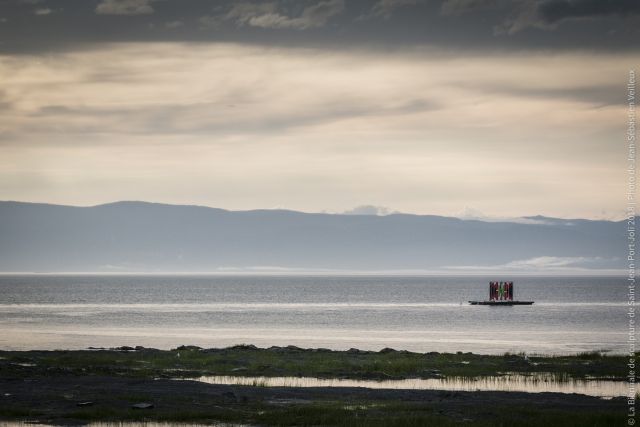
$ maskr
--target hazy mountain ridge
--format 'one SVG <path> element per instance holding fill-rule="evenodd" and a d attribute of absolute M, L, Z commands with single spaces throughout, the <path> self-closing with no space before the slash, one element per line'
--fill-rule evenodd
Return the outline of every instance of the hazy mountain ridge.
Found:
<path fill-rule="evenodd" d="M 545 220 L 541 223 L 489 222 L 428 215 L 392 214 L 384 216 L 305 213 L 286 210 L 231 211 L 199 206 L 168 205 L 142 202 L 119 202 L 91 207 L 81 207 L 15 202 L 0 202 L 0 271 L 107 271 L 208 272 L 261 267 L 308 270 L 346 270 L 369 271 L 392 270 L 436 270 L 467 271 L 479 268 L 539 270 L 544 268 L 583 269 L 624 269 L 626 265 L 626 222 L 620 222 L 529 217 Z"/>

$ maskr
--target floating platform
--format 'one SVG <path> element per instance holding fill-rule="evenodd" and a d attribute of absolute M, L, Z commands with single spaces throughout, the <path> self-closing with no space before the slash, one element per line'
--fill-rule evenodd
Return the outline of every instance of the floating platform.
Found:
<path fill-rule="evenodd" d="M 480 305 L 499 306 L 503 306 L 524 305 L 531 305 L 535 303 L 532 301 L 523 301 L 503 300 L 497 301 L 469 301 L 469 304 L 474 305 Z"/>
<path fill-rule="evenodd" d="M 506 306 L 523 305 L 531 305 L 535 303 L 532 301 L 522 301 L 514 300 L 514 283 L 511 281 L 493 281 L 489 283 L 489 300 L 479 301 L 469 301 L 470 305 Z"/>

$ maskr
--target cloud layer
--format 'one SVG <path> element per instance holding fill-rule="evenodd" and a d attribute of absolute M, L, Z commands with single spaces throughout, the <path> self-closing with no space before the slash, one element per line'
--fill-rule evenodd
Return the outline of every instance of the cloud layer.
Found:
<path fill-rule="evenodd" d="M 102 2 L 97 5 L 95 10 L 97 14 L 112 15 L 139 15 L 150 14 L 155 12 L 150 3 L 154 0 L 102 0 Z"/>
<path fill-rule="evenodd" d="M 571 217 L 616 217 L 623 206 L 617 194 L 624 175 L 624 145 L 611 145 L 625 116 L 623 100 L 602 98 L 596 94 L 620 85 L 621 64 L 634 63 L 638 56 L 577 54 L 535 55 L 494 54 L 461 57 L 437 50 L 409 51 L 383 54 L 368 50 L 345 52 L 319 49 L 265 48 L 239 44 L 141 44 L 115 44 L 102 49 L 52 55 L 3 56 L 0 61 L 0 77 L 6 84 L 0 96 L 0 198 L 90 204 L 119 199 L 137 199 L 200 204 L 237 209 L 280 207 L 310 211 L 343 211 L 349 207 L 377 203 L 405 212 L 452 215 L 471 205 L 490 216 L 512 217 L 536 214 Z"/>
<path fill-rule="evenodd" d="M 278 9 L 278 4 L 274 2 L 270 3 L 242 3 L 234 4 L 224 19 L 232 19 L 239 25 L 248 25 L 261 28 L 284 29 L 293 29 L 302 30 L 324 26 L 331 17 L 340 13 L 344 8 L 344 0 L 327 0 L 305 7 L 302 11 L 299 16 L 290 16 L 281 13 Z"/>
<path fill-rule="evenodd" d="M 205 0 L 43 0 L 37 3 L 14 0 L 6 0 L 0 13 L 0 51 L 15 53 L 20 52 L 85 49 L 91 46 L 115 42 L 230 42 L 277 46 L 309 46 L 339 49 L 431 46 L 444 49 L 483 50 L 557 50 L 636 51 L 640 49 L 635 41 L 640 37 L 640 3 L 634 0 L 445 0 L 437 1 L 415 0 L 302 0 L 240 1 L 222 0 L 213 3 Z"/>
<path fill-rule="evenodd" d="M 342 212 L 353 206 L 370 206 L 355 211 L 379 213 L 378 204 L 404 212 L 454 215 L 470 205 L 487 217 L 509 218 L 539 214 L 564 217 L 618 218 L 622 210 L 620 190 L 625 174 L 622 128 L 625 117 L 625 84 L 628 70 L 640 63 L 640 2 L 629 0 L 244 0 L 5 0 L 0 13 L 0 199 L 34 200 L 87 205 L 126 198 L 200 204 L 236 209 L 279 207 L 310 211 Z"/>

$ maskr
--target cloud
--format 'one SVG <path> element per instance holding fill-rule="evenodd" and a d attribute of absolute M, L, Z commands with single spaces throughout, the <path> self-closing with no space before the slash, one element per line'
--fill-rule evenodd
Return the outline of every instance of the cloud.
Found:
<path fill-rule="evenodd" d="M 600 0 L 546 0 L 539 2 L 537 9 L 539 17 L 547 23 L 552 24 L 568 19 L 590 18 L 593 17 L 614 15 L 625 16 L 640 14 L 640 2 L 636 0 L 610 0 L 606 1 Z"/>
<path fill-rule="evenodd" d="M 325 0 L 304 8 L 299 16 L 291 17 L 279 11 L 276 3 L 239 3 L 234 5 L 224 18 L 226 20 L 231 20 L 235 21 L 237 25 L 242 26 L 246 25 L 260 28 L 281 29 L 291 29 L 302 30 L 321 27 L 325 25 L 330 18 L 342 12 L 344 8 L 344 0 Z M 205 21 L 210 23 L 214 22 L 210 18 Z"/>
<path fill-rule="evenodd" d="M 48 15 L 52 13 L 52 10 L 49 8 L 40 8 L 35 10 L 35 15 L 42 16 Z"/>
<path fill-rule="evenodd" d="M 640 2 L 635 0 L 510 0 L 445 0 L 441 6 L 441 15 L 452 16 L 477 13 L 487 11 L 494 11 L 498 16 L 502 15 L 502 22 L 494 27 L 494 34 L 498 35 L 507 34 L 512 35 L 530 27 L 545 30 L 553 30 L 561 23 L 568 20 L 587 19 L 595 19 L 614 15 L 623 17 L 640 14 Z"/>
<path fill-rule="evenodd" d="M 378 0 L 372 7 L 370 12 L 366 14 L 359 17 L 358 19 L 368 19 L 374 17 L 381 17 L 385 19 L 389 19 L 393 14 L 395 10 L 402 7 L 415 5 L 419 3 L 423 2 L 423 0 Z"/>
<path fill-rule="evenodd" d="M 95 10 L 96 14 L 113 15 L 137 15 L 152 14 L 154 11 L 150 3 L 155 0 L 104 0 L 99 4 L 98 4 Z"/>
<path fill-rule="evenodd" d="M 475 12 L 480 10 L 497 8 L 499 6 L 504 5 L 505 1 L 495 0 L 445 0 L 441 6 L 441 15 L 458 15 Z"/>
<path fill-rule="evenodd" d="M 1 25 L 5 42 L 0 44 L 0 53 L 68 52 L 73 50 L 104 47 L 111 43 L 142 42 L 174 42 L 181 43 L 226 41 L 276 47 L 329 47 L 335 49 L 409 50 L 418 47 L 435 47 L 444 51 L 464 53 L 480 50 L 489 53 L 499 51 L 612 51 L 616 52 L 640 51 L 640 46 L 634 42 L 640 20 L 638 16 L 629 17 L 636 7 L 632 4 L 601 1 L 606 6 L 586 7 L 584 1 L 500 0 L 371 0 L 367 1 L 325 0 L 232 0 L 221 1 L 95 0 L 80 2 L 89 7 L 70 7 L 72 0 L 26 4 L 18 0 L 0 0 L 3 5 L 2 17 L 8 19 L 9 25 Z M 56 19 L 43 26 L 43 16 L 34 16 L 36 8 L 51 8 Z M 104 19 L 104 14 L 145 16 L 145 25 L 140 25 L 140 19 Z M 535 30 L 520 34 L 522 29 L 529 27 L 551 29 L 562 26 L 558 36 Z M 509 34 L 520 33 L 516 37 L 495 37 L 496 34 Z M 178 30 L 167 22 L 184 22 Z M 58 2 L 69 7 L 53 7 Z M 371 19 L 365 23 L 353 21 Z M 572 25 L 561 24 L 570 20 Z M 203 31 L 205 27 L 216 31 Z"/>
<path fill-rule="evenodd" d="M 308 104 L 301 108 L 270 111 L 254 111 L 243 106 L 222 102 L 189 102 L 185 103 L 157 102 L 152 105 L 132 105 L 114 107 L 78 105 L 45 105 L 30 115 L 34 118 L 40 118 L 39 122 L 31 127 L 31 131 L 55 133 L 59 132 L 84 134 L 102 132 L 106 129 L 113 128 L 108 132 L 117 133 L 122 131 L 143 134 L 197 134 L 224 135 L 237 134 L 240 130 L 244 134 L 265 135 L 321 126 L 346 120 L 370 117 L 383 118 L 426 111 L 436 108 L 426 101 L 413 101 L 395 106 L 371 105 L 357 99 L 334 99 L 331 95 L 313 104 Z M 239 88 L 232 88 L 238 93 Z"/>
<path fill-rule="evenodd" d="M 6 94 L 4 91 L 0 90 L 0 111 L 7 110 L 11 110 L 12 108 L 12 103 L 8 101 Z"/>
<path fill-rule="evenodd" d="M 214 29 L 219 28 L 223 21 L 222 17 L 217 16 L 206 15 L 199 17 L 197 20 L 199 24 L 203 27 L 212 28 Z"/>
<path fill-rule="evenodd" d="M 566 225 L 571 225 L 571 223 L 560 220 L 552 220 L 542 217 L 510 217 L 490 216 L 485 214 L 479 210 L 472 207 L 466 206 L 460 213 L 453 215 L 460 219 L 467 220 L 471 220 L 487 222 L 503 222 L 536 225 L 557 225 L 561 224 Z"/>
<path fill-rule="evenodd" d="M 565 83 L 558 85 L 551 82 L 550 86 L 525 84 L 521 82 L 508 83 L 503 81 L 487 82 L 481 86 L 462 81 L 454 83 L 458 87 L 464 87 L 473 92 L 491 95 L 499 95 L 524 98 L 529 99 L 554 99 L 580 102 L 594 106 L 599 106 L 624 105 L 627 101 L 618 92 L 618 85 L 609 83 L 603 84 L 573 85 Z"/>
<path fill-rule="evenodd" d="M 275 2 L 263 3 L 255 3 L 239 2 L 234 4 L 224 17 L 225 20 L 232 20 L 241 25 L 247 25 L 251 19 L 261 16 L 275 14 L 277 10 L 277 6 Z"/>
<path fill-rule="evenodd" d="M 607 1 L 599 0 L 530 0 L 519 2 L 511 16 L 494 29 L 496 34 L 514 34 L 530 27 L 546 30 L 552 30 L 565 21 L 583 19 L 593 19 L 614 16 L 626 17 L 640 15 L 640 1 L 634 0 L 611 0 Z"/>
<path fill-rule="evenodd" d="M 491 271 L 506 271 L 529 272 L 556 271 L 582 271 L 592 269 L 598 269 L 607 268 L 606 263 L 608 260 L 598 257 L 568 257 L 542 256 L 523 260 L 516 260 L 501 265 L 485 266 L 448 266 L 444 269 L 455 270 L 467 270 L 488 272 Z"/>
<path fill-rule="evenodd" d="M 173 29 L 181 27 L 184 25 L 184 22 L 179 20 L 175 20 L 177 21 L 172 21 L 165 23 L 165 27 L 171 29 Z"/>
<path fill-rule="evenodd" d="M 392 210 L 389 208 L 383 206 L 367 205 L 362 205 L 354 208 L 350 210 L 344 211 L 343 214 L 348 215 L 360 215 L 379 216 L 383 216 L 392 214 L 397 212 Z"/>
<path fill-rule="evenodd" d="M 278 205 L 302 210 L 339 212 L 371 201 L 405 212 L 451 215 L 467 204 L 489 215 L 508 218 L 539 213 L 559 217 L 591 217 L 605 206 L 619 207 L 620 155 L 610 144 L 626 111 L 621 105 L 600 108 L 568 98 L 495 92 L 496 85 L 534 89 L 605 87 L 619 84 L 620 64 L 637 63 L 638 55 L 592 54 L 480 54 L 461 57 L 431 51 L 397 52 L 265 47 L 227 43 L 117 43 L 106 48 L 50 54 L 5 56 L 0 63 L 0 80 L 4 82 L 0 102 L 0 181 L 4 198 L 70 201 L 76 185 L 95 189 L 81 197 L 161 199 L 245 208 Z M 37 182 L 42 175 L 51 188 L 34 184 L 25 190 L 25 182 Z"/>
<path fill-rule="evenodd" d="M 594 262 L 601 261 L 601 259 L 597 257 L 565 257 L 543 256 L 524 260 L 519 260 L 510 262 L 502 266 L 506 269 L 511 269 L 526 270 L 531 269 L 536 270 L 541 269 L 552 268 L 583 267 Z"/>

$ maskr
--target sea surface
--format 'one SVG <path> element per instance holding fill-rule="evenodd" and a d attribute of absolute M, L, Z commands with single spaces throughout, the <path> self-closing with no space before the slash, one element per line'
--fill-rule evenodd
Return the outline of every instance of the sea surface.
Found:
<path fill-rule="evenodd" d="M 81 349 L 90 347 L 141 346 L 166 349 L 184 345 L 219 347 L 245 343 L 262 347 L 291 345 L 337 349 L 355 348 L 377 350 L 387 347 L 414 351 L 467 352 L 494 354 L 513 352 L 568 354 L 596 350 L 622 354 L 628 350 L 627 283 L 625 277 L 513 277 L 516 299 L 536 301 L 534 305 L 506 307 L 469 306 L 467 300 L 487 300 L 489 280 L 506 280 L 492 277 L 318 276 L 115 275 L 2 275 L 0 279 L 0 350 L 46 349 Z"/>

